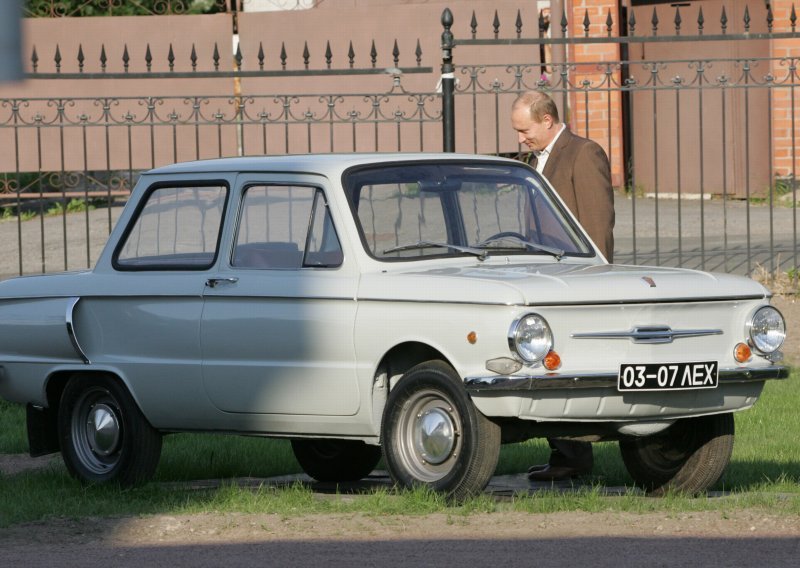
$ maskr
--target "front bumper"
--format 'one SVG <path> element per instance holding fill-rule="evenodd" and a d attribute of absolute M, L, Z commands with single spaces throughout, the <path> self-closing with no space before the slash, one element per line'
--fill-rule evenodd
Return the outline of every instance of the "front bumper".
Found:
<path fill-rule="evenodd" d="M 540 375 L 502 375 L 467 377 L 463 380 L 467 390 L 472 393 L 495 391 L 499 392 L 518 391 L 526 392 L 539 390 L 562 389 L 617 388 L 618 373 L 575 374 L 547 373 Z M 772 379 L 786 379 L 789 375 L 789 368 L 782 366 L 768 366 L 770 367 L 719 369 L 719 385 L 757 382 Z"/>

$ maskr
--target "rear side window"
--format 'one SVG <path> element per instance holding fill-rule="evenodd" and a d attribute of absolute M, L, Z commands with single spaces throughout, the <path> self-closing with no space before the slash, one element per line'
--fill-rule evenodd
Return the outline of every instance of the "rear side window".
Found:
<path fill-rule="evenodd" d="M 149 193 L 133 224 L 124 237 L 122 246 L 118 249 L 115 261 L 116 268 L 129 270 L 184 269 L 196 270 L 209 268 L 214 264 L 219 244 L 223 216 L 227 195 L 227 188 L 221 185 L 195 187 L 157 187 Z"/>
<path fill-rule="evenodd" d="M 342 263 L 343 255 L 322 190 L 315 187 L 279 185 L 255 185 L 247 188 L 244 195 L 232 263 L 234 267 L 260 269 L 298 269 L 306 267 L 335 267 Z"/>

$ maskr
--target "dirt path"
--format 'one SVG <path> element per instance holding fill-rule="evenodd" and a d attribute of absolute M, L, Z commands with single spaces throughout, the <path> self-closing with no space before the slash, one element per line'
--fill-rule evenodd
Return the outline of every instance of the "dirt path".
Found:
<path fill-rule="evenodd" d="M 800 518 L 771 516 L 747 510 L 723 514 L 718 512 L 662 514 L 594 513 L 573 512 L 552 514 L 498 513 L 454 517 L 441 514 L 422 516 L 312 515 L 289 518 L 271 514 L 215 514 L 118 519 L 61 520 L 0 530 L 4 566 L 140 566 L 144 565 L 203 566 L 490 566 L 583 566 L 600 567 L 641 566 L 690 566 L 694 568 L 713 566 L 795 566 L 800 552 Z"/>

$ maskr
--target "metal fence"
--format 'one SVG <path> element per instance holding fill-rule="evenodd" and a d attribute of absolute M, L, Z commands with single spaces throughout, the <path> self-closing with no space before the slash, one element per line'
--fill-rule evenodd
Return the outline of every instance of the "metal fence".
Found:
<path fill-rule="evenodd" d="M 521 90 L 547 88 L 559 102 L 573 129 L 600 142 L 610 155 L 617 185 L 616 261 L 679 266 L 750 274 L 758 264 L 770 271 L 795 269 L 797 262 L 797 124 L 795 104 L 799 50 L 776 54 L 777 42 L 799 42 L 794 10 L 779 22 L 769 12 L 757 24 L 747 11 L 737 21 L 723 12 L 714 31 L 700 11 L 690 35 L 677 8 L 669 30 L 663 33 L 657 8 L 648 7 L 622 12 L 619 22 L 609 14 L 599 23 L 583 18 L 583 36 L 566 38 L 570 25 L 564 16 L 550 31 L 544 15 L 519 13 L 510 28 L 496 17 L 486 29 L 472 16 L 468 32 L 457 32 L 452 12 L 444 12 L 440 90 L 430 88 L 439 78 L 439 53 L 422 52 L 419 42 L 395 41 L 391 50 L 358 50 L 310 52 L 307 42 L 301 51 L 254 44 L 237 49 L 231 61 L 216 44 L 192 51 L 146 45 L 100 46 L 63 53 L 58 45 L 36 46 L 29 55 L 29 84 L 54 88 L 58 96 L 0 96 L 0 206 L 5 219 L 0 222 L 0 276 L 91 267 L 140 171 L 175 161 L 235 155 L 345 151 L 428 151 L 449 150 L 514 155 L 520 151 L 508 117 L 510 103 Z M 116 94 L 101 97 L 71 94 L 94 84 L 117 86 Z M 531 34 L 522 24 L 536 21 Z M 673 57 L 688 46 L 689 56 Z M 740 56 L 744 44 L 755 48 Z M 469 15 L 455 14 L 466 24 Z"/>
<path fill-rule="evenodd" d="M 528 36 L 520 12 L 511 27 L 495 19 L 482 39 L 481 27 L 473 16 L 469 38 L 452 37 L 453 14 L 444 14 L 445 93 L 453 92 L 452 102 L 444 106 L 445 139 L 453 143 L 464 135 L 470 137 L 471 151 L 503 151 L 499 140 L 508 128 L 508 105 L 520 91 L 546 89 L 559 103 L 573 130 L 602 144 L 609 155 L 620 191 L 616 197 L 615 261 L 686 267 L 751 274 L 758 267 L 773 274 L 777 269 L 797 275 L 798 121 L 796 107 L 800 45 L 794 6 L 778 22 L 767 4 L 757 21 L 746 7 L 737 20 L 722 7 L 716 23 L 699 8 L 691 24 L 679 4 L 620 11 L 618 20 L 609 12 L 593 22 L 587 11 L 580 25 L 583 34 L 568 38 L 569 23 L 563 14 L 552 30 L 542 13 L 537 28 Z M 477 51 L 497 50 L 507 46 L 530 46 L 543 54 L 546 50 L 562 52 L 536 61 L 509 61 L 501 65 L 470 65 L 469 60 Z M 464 114 L 468 123 L 481 126 L 463 133 Z"/>

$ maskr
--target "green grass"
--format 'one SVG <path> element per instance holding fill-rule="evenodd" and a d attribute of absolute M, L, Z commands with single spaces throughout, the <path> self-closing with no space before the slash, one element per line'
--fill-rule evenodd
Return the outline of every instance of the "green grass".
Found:
<path fill-rule="evenodd" d="M 440 496 L 424 489 L 398 492 L 380 488 L 354 499 L 328 499 L 299 484 L 288 487 L 241 487 L 232 481 L 218 489 L 192 489 L 188 486 L 154 483 L 132 490 L 82 486 L 69 477 L 61 464 L 42 471 L 0 477 L 0 526 L 56 517 L 117 516 L 152 514 L 188 514 L 212 511 L 294 515 L 310 513 L 346 513 L 359 512 L 376 515 L 445 513 L 449 515 L 466 515 L 478 512 L 517 511 L 535 513 L 578 511 L 680 512 L 712 510 L 722 512 L 752 508 L 780 514 L 796 515 L 800 513 L 800 412 L 800 371 L 795 370 L 788 381 L 769 381 L 761 398 L 753 409 L 736 414 L 737 432 L 733 459 L 717 489 L 729 491 L 727 496 L 691 498 L 674 494 L 658 500 L 631 494 L 611 498 L 602 491 L 606 487 L 632 485 L 614 443 L 595 444 L 594 486 L 569 493 L 550 491 L 498 501 L 484 494 L 455 507 Z M 179 434 L 165 437 L 162 458 L 156 474 L 156 482 L 177 482 L 214 478 L 268 477 L 301 471 L 287 441 L 217 435 Z M 542 439 L 503 447 L 497 474 L 517 473 L 548 458 L 548 446 Z M 23 408 L 0 401 L 0 453 L 21 453 L 26 451 Z"/>

